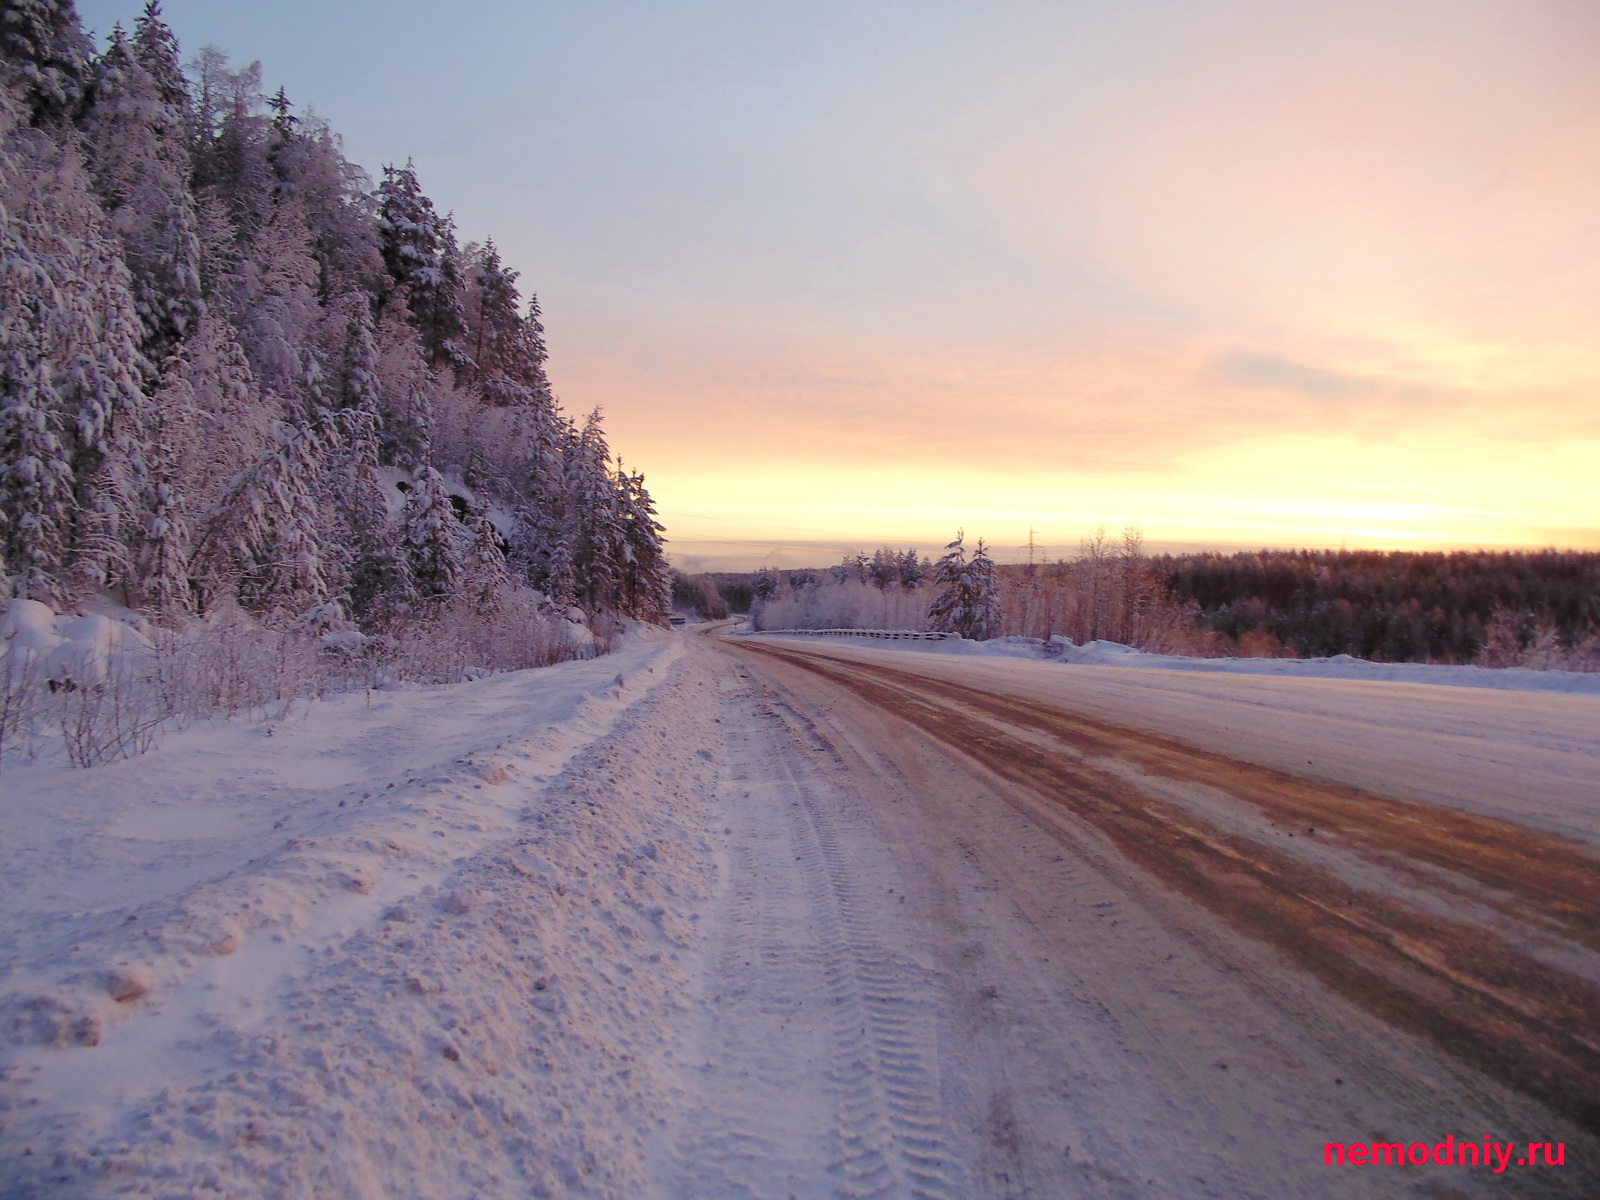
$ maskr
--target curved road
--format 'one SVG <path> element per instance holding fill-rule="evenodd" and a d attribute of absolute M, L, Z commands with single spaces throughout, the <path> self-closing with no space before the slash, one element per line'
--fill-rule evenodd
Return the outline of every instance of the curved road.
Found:
<path fill-rule="evenodd" d="M 686 1196 L 1205 1197 L 1594 1196 L 1600 1185 L 1600 856 L 1582 842 L 1485 815 L 1310 777 L 1024 695 L 981 689 L 905 665 L 826 653 L 797 640 L 692 639 L 719 684 L 728 887 L 708 925 L 704 1015 L 689 1036 L 683 1084 L 693 1116 L 669 1134 L 668 1194 Z M 1483 1143 L 1519 1143 L 1506 1169 L 1434 1165 L 1324 1165 L 1325 1143 Z M 1564 1166 L 1516 1166 L 1527 1142 L 1564 1142 Z"/>

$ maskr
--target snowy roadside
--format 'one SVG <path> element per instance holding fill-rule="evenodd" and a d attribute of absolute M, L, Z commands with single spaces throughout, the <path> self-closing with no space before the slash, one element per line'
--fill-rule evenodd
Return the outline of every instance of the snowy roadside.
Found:
<path fill-rule="evenodd" d="M 0 935 L 0 1193 L 10 1197 L 198 1194 L 384 1196 L 634 1194 L 646 1178 L 645 1141 L 667 1068 L 647 1050 L 666 1036 L 687 984 L 680 956 L 697 943 L 697 910 L 716 872 L 706 833 L 708 710 L 688 694 L 709 686 L 674 635 L 641 631 L 611 656 L 440 688 L 351 695 L 293 709 L 283 720 L 192 729 L 141 758 L 83 772 L 41 766 L 8 773 L 0 800 L 0 869 L 7 881 Z"/>
<path fill-rule="evenodd" d="M 1006 636 L 979 642 L 957 637 L 934 641 L 808 636 L 797 637 L 783 632 L 757 633 L 743 626 L 730 631 L 739 636 L 788 637 L 792 640 L 926 654 L 1047 661 L 1086 666 L 1197 672 L 1206 674 L 1405 683 L 1515 691 L 1571 693 L 1600 695 L 1600 674 L 1564 671 L 1411 663 L 1376 662 L 1343 655 L 1320 658 L 1201 658 L 1150 653 L 1102 639 L 1079 646 L 1064 638 L 1042 639 Z"/>

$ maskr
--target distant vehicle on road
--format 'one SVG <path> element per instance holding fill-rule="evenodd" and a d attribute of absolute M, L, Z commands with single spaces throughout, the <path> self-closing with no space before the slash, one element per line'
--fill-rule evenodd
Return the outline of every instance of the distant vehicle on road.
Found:
<path fill-rule="evenodd" d="M 669 615 L 669 622 L 672 627 L 684 627 L 687 623 L 687 618 L 683 615 L 678 613 L 674 613 Z"/>

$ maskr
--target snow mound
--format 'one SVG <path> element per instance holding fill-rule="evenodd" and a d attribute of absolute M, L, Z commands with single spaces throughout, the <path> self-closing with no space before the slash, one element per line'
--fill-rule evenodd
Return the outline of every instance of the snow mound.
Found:
<path fill-rule="evenodd" d="M 686 963 L 716 867 L 705 836 L 711 765 L 694 751 L 711 737 L 698 693 L 713 686 L 673 637 L 634 631 L 611 656 L 436 688 L 340 696 L 267 721 L 190 728 L 146 756 L 85 772 L 37 764 L 8 775 L 0 803 L 0 871 L 9 887 L 0 932 L 0 1154 L 8 1195 L 461 1196 L 637 1195 L 647 1182 L 645 1114 L 668 1105 L 666 1067 L 641 1052 L 664 1038 L 689 986 Z M 60 637 L 26 609 L 17 626 Z"/>
<path fill-rule="evenodd" d="M 149 651 L 149 643 L 136 627 L 99 613 L 59 616 L 42 602 L 13 598 L 0 618 L 0 660 L 10 659 L 13 666 L 32 666 L 46 679 L 91 686 L 103 682 L 123 656 Z"/>

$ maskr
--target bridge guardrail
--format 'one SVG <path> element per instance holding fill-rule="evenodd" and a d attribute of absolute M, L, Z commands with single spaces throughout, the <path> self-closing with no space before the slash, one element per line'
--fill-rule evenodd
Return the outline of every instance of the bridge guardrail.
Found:
<path fill-rule="evenodd" d="M 774 629 L 770 630 L 757 630 L 752 632 L 763 634 L 829 637 L 860 637 L 893 640 L 912 640 L 939 641 L 960 638 L 958 634 L 945 632 L 898 630 L 846 629 Z"/>

